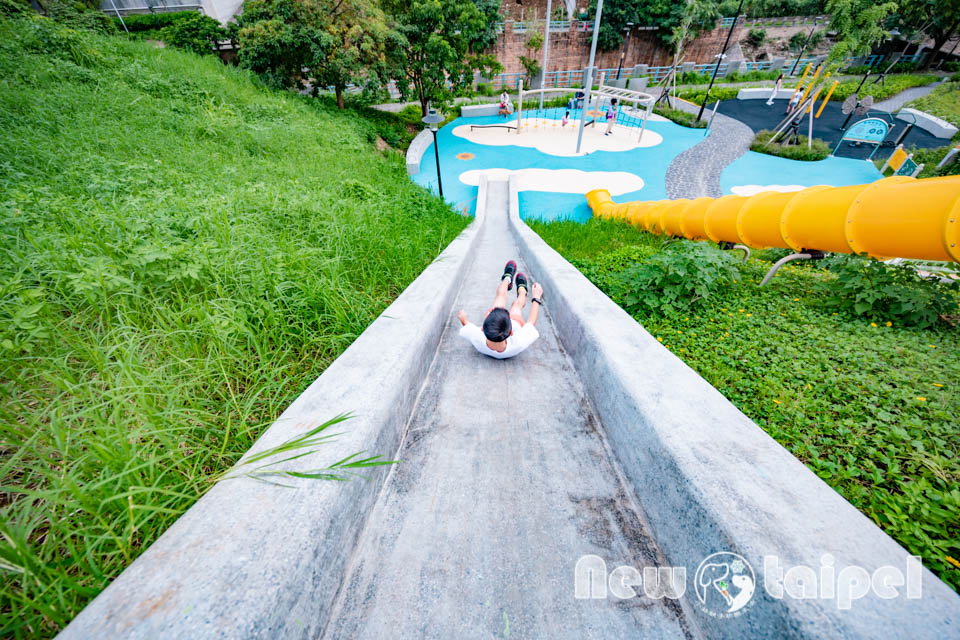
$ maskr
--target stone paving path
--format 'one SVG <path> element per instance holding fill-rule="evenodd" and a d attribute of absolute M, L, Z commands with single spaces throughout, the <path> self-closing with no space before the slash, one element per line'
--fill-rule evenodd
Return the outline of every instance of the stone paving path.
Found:
<path fill-rule="evenodd" d="M 668 199 L 722 196 L 719 179 L 724 168 L 747 151 L 754 136 L 753 131 L 746 125 L 735 119 L 718 113 L 714 118 L 710 132 L 703 141 L 675 157 L 669 166 L 666 175 L 666 187 Z M 700 107 L 678 100 L 675 105 L 679 109 L 696 114 Z M 710 114 L 709 109 L 703 116 L 707 119 Z"/>

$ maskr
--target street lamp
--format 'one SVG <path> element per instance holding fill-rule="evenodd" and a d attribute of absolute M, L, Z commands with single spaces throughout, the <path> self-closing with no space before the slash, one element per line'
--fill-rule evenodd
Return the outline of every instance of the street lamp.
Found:
<path fill-rule="evenodd" d="M 631 34 L 631 30 L 634 23 L 628 22 L 625 28 L 624 45 L 621 54 L 618 67 L 617 78 L 615 79 L 619 80 L 621 76 L 621 72 L 629 40 Z"/>
<path fill-rule="evenodd" d="M 433 135 L 439 190 L 439 194 L 441 198 L 443 197 L 441 173 L 440 169 L 437 139 L 438 124 L 443 121 L 444 117 L 437 113 L 436 109 L 430 107 L 428 114 L 422 118 L 422 122 L 428 126 Z"/>
<path fill-rule="evenodd" d="M 814 17 L 814 24 L 806 39 L 804 44 L 797 58 L 794 63 L 789 75 L 793 76 L 797 66 L 818 24 L 821 17 Z"/>

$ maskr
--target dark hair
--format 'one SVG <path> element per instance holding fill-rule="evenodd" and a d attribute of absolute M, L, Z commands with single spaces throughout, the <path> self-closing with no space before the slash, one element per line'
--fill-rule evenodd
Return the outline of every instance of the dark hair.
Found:
<path fill-rule="evenodd" d="M 508 338 L 512 329 L 512 323 L 508 311 L 503 308 L 495 308 L 489 312 L 483 323 L 483 332 L 486 338 L 492 342 L 502 342 Z"/>

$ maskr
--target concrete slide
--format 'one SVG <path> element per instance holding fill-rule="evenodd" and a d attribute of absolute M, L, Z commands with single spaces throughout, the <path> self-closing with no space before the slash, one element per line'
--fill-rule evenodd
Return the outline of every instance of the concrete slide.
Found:
<path fill-rule="evenodd" d="M 723 197 L 614 203 L 608 191 L 600 189 L 585 194 L 595 216 L 625 220 L 648 231 L 699 240 L 738 243 L 755 248 L 788 248 L 798 251 L 815 250 L 838 253 L 865 253 L 880 259 L 897 258 L 960 262 L 960 176 L 920 179 L 895 176 L 869 184 L 844 187 L 815 186 L 796 192 L 764 192 L 751 196 L 728 195 Z"/>
<path fill-rule="evenodd" d="M 533 233 L 520 219 L 516 182 L 481 179 L 475 220 L 262 435 L 247 457 L 289 440 L 316 424 L 348 410 L 355 415 L 320 452 L 279 466 L 305 472 L 360 450 L 400 460 L 349 482 L 285 479 L 287 488 L 240 476 L 219 482 L 111 584 L 60 634 L 60 638 L 553 638 L 775 638 L 872 637 L 905 627 L 912 637 L 941 640 L 960 628 L 960 598 L 753 423 Z M 510 258 L 545 291 L 539 341 L 516 358 L 500 361 L 482 357 L 458 336 L 457 310 L 463 307 L 476 322 L 489 307 L 504 263 Z M 775 575 L 761 587 L 765 555 L 775 555 L 781 567 L 819 567 L 824 553 L 839 567 L 898 567 L 923 597 L 886 599 L 862 590 L 849 611 L 831 599 L 784 598 Z M 698 566 L 711 554 L 728 551 L 741 555 L 757 581 L 739 593 L 753 598 L 740 616 L 724 616 L 720 599 L 701 603 L 694 581 Z M 683 588 L 668 597 L 645 573 L 643 585 L 629 569 L 684 567 Z M 581 565 L 588 592 L 577 598 L 574 579 Z"/>

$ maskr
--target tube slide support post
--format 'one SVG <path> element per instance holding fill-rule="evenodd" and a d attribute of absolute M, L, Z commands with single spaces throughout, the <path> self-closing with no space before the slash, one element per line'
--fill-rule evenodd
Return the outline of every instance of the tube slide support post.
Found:
<path fill-rule="evenodd" d="M 590 94 L 592 89 L 593 71 L 603 3 L 603 0 L 597 0 L 597 9 L 594 24 L 594 28 L 586 82 L 584 104 L 581 116 L 576 149 L 576 154 L 580 155 L 582 139 L 586 116 L 586 112 L 589 105 Z"/>

